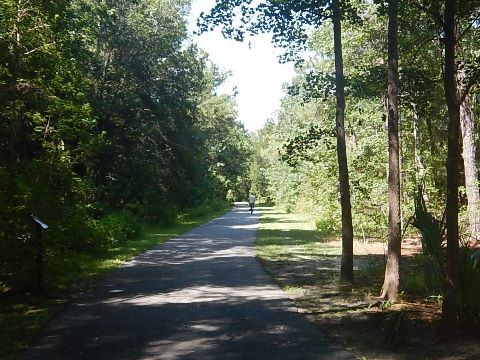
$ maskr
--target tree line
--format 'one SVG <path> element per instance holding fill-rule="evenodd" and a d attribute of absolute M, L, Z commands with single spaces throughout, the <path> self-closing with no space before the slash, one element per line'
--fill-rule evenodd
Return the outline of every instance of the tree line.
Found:
<path fill-rule="evenodd" d="M 480 295 L 480 264 L 478 253 L 468 245 L 478 245 L 479 229 L 479 188 L 476 120 L 480 112 L 478 92 L 480 69 L 478 65 L 480 2 L 473 0 L 425 1 L 421 0 L 397 1 L 326 0 L 322 1 L 283 1 L 269 0 L 256 4 L 246 1 L 222 1 L 200 19 L 199 24 L 203 32 L 219 26 L 225 35 L 240 40 L 260 32 L 270 32 L 275 45 L 285 50 L 280 61 L 295 61 L 297 76 L 289 86 L 277 121 L 271 121 L 256 134 L 253 165 L 251 169 L 253 188 L 268 201 L 286 205 L 288 209 L 304 211 L 315 216 L 318 231 L 342 235 L 341 281 L 353 282 L 353 237 L 387 239 L 386 270 L 380 297 L 397 301 L 401 284 L 400 274 L 402 233 L 411 233 L 414 226 L 421 232 L 426 270 L 433 273 L 427 286 L 443 294 L 442 331 L 444 337 L 450 336 L 458 323 L 480 323 Z"/>
<path fill-rule="evenodd" d="M 5 292 L 29 291 L 37 287 L 35 273 L 38 246 L 32 214 L 49 226 L 42 236 L 47 287 L 55 283 L 66 269 L 75 265 L 75 258 L 84 254 L 100 254 L 120 242 L 136 238 L 142 221 L 171 225 L 181 213 L 224 207 L 227 200 L 245 196 L 248 191 L 248 160 L 251 154 L 245 129 L 236 121 L 235 100 L 230 96 L 217 94 L 216 89 L 226 78 L 188 38 L 186 28 L 189 0 L 141 0 L 66 0 L 54 1 L 6 0 L 1 2 L 0 31 L 0 203 L 0 291 Z"/>

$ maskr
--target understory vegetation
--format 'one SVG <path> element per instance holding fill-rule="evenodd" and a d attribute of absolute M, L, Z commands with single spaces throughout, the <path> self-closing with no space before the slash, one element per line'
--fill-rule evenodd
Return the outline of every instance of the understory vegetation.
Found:
<path fill-rule="evenodd" d="M 332 337 L 357 353 L 361 358 L 382 360 L 431 359 L 475 359 L 479 357 L 478 337 L 465 330 L 456 345 L 438 342 L 436 337 L 441 315 L 441 298 L 437 295 L 442 289 L 433 286 L 428 274 L 424 271 L 425 259 L 422 253 L 422 245 L 419 239 L 405 239 L 403 243 L 402 286 L 401 301 L 394 303 L 378 298 L 381 285 L 378 280 L 383 276 L 385 243 L 380 240 L 357 240 L 354 245 L 356 282 L 348 285 L 339 283 L 338 274 L 341 258 L 341 242 L 339 237 L 317 232 L 314 218 L 305 215 L 292 213 L 281 207 L 261 207 L 261 223 L 256 248 L 257 256 L 265 269 L 279 284 L 294 302 L 298 310 L 323 329 Z"/>

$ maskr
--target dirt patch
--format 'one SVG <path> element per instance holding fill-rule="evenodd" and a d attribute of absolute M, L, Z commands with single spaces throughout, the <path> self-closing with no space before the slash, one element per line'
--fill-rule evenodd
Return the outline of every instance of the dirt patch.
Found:
<path fill-rule="evenodd" d="M 354 267 L 357 285 L 344 286 L 337 282 L 341 258 L 337 255 L 312 256 L 293 254 L 289 258 L 272 261 L 264 258 L 260 258 L 264 267 L 280 284 L 287 292 L 301 312 L 347 346 L 357 351 L 363 359 L 480 359 L 480 333 L 473 331 L 464 331 L 456 342 L 442 343 L 437 342 L 436 334 L 441 314 L 441 307 L 438 297 L 429 297 L 424 294 L 404 295 L 399 303 L 393 304 L 377 299 L 383 279 L 385 244 L 377 242 L 356 242 Z M 406 279 L 406 294 L 411 294 L 408 281 L 415 282 L 416 277 L 423 269 L 420 258 L 421 246 L 417 239 L 408 239 L 403 242 L 402 253 L 402 279 Z M 341 247 L 340 241 L 333 240 L 323 243 L 329 247 Z"/>

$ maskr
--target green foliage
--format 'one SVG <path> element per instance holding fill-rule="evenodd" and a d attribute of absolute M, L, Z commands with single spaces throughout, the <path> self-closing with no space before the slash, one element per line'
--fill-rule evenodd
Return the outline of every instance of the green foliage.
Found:
<path fill-rule="evenodd" d="M 480 254 L 478 250 L 473 250 L 463 246 L 460 253 L 459 286 L 460 284 L 459 295 L 459 320 L 463 323 L 473 327 L 480 327 Z"/>
<path fill-rule="evenodd" d="M 429 289 L 431 293 L 440 292 L 443 287 L 446 280 L 445 259 L 445 232 L 444 222 L 436 219 L 433 216 L 428 210 L 425 203 L 424 196 L 423 187 L 419 186 L 418 190 L 415 195 L 415 213 L 409 223 L 416 227 L 421 233 L 423 255 L 424 259 L 425 277 L 425 286 Z M 459 262 L 460 266 L 459 270 L 458 313 L 460 321 L 465 324 L 471 326 L 480 326 L 480 258 L 478 250 L 469 249 L 467 246 L 461 248 Z"/>
<path fill-rule="evenodd" d="M 420 184 L 415 195 L 415 213 L 408 222 L 415 227 L 421 232 L 422 249 L 424 258 L 424 268 L 426 281 L 426 285 L 429 286 L 431 291 L 439 291 L 443 286 L 445 279 L 445 255 L 444 251 L 445 243 L 445 229 L 444 222 L 436 219 L 428 210 L 424 198 L 423 186 Z"/>
<path fill-rule="evenodd" d="M 309 151 L 318 147 L 318 142 L 323 140 L 329 150 L 334 149 L 334 141 L 331 140 L 335 138 L 335 132 L 333 129 L 325 130 L 319 128 L 313 125 L 312 124 L 306 133 L 297 135 L 292 139 L 290 139 L 287 143 L 283 145 L 281 153 L 282 155 L 282 160 L 288 163 L 289 165 L 294 166 L 298 164 L 298 158 L 311 161 L 315 159 L 306 157 Z"/>
<path fill-rule="evenodd" d="M 281 61 L 300 60 L 299 53 L 307 47 L 309 37 L 312 27 L 318 27 L 333 16 L 332 2 L 327 0 L 313 2 L 309 1 L 270 1 L 258 3 L 247 0 L 240 1 L 236 0 L 225 0 L 216 4 L 209 14 L 203 14 L 199 22 L 201 31 L 207 31 L 215 27 L 220 27 L 223 35 L 242 42 L 246 34 L 272 33 L 272 40 L 276 46 L 284 48 L 285 52 L 281 57 Z M 347 0 L 341 2 L 341 18 L 357 23 L 361 21 L 357 13 L 355 1 Z"/>
<path fill-rule="evenodd" d="M 229 201 L 241 200 L 245 199 L 249 192 L 248 175 L 248 165 L 252 152 L 249 135 L 241 124 L 235 120 L 236 113 L 234 109 L 234 103 L 232 99 L 226 96 L 207 96 L 201 104 L 201 115 L 204 120 L 198 124 L 198 128 L 204 140 L 204 151 L 207 155 L 206 160 L 209 172 L 210 178 L 203 191 L 210 192 L 211 200 L 224 200 L 228 197 Z M 200 203 L 206 199 L 204 193 Z"/>
<path fill-rule="evenodd" d="M 335 110 L 333 101 L 314 101 L 301 105 L 297 97 L 286 97 L 277 124 L 268 126 L 261 130 L 257 136 L 255 145 L 256 153 L 251 171 L 254 187 L 263 190 L 259 192 L 278 204 L 286 205 L 293 210 L 313 215 L 316 219 L 318 230 L 322 232 L 339 234 L 341 227 L 340 207 L 338 200 L 338 174 L 334 135 L 329 129 L 334 127 Z M 347 141 L 349 148 L 349 166 L 351 170 L 352 213 L 357 237 L 366 237 L 384 238 L 386 234 L 386 208 L 384 201 L 386 194 L 386 143 L 382 137 L 383 124 L 381 110 L 373 100 L 362 100 L 349 107 L 347 127 L 348 131 Z M 378 151 L 385 148 L 385 152 Z"/>
<path fill-rule="evenodd" d="M 0 20 L 0 134 L 0 285 L 3 291 L 21 291 L 35 288 L 35 235 L 30 215 L 34 214 L 50 225 L 44 235 L 48 287 L 62 281 L 62 268 L 75 273 L 74 258 L 95 254 L 99 256 L 113 247 L 138 235 L 140 221 L 165 224 L 175 224 L 179 214 L 206 203 L 224 202 L 228 194 L 239 199 L 248 191 L 249 136 L 235 118 L 234 99 L 216 94 L 216 88 L 225 78 L 187 38 L 185 20 L 189 4 L 186 0 L 94 1 L 19 2 L 4 0 Z"/>
<path fill-rule="evenodd" d="M 324 213 L 316 219 L 315 223 L 315 227 L 316 231 L 317 231 L 323 235 L 333 235 L 338 234 L 341 232 L 341 228 L 339 227 L 339 223 L 337 218 L 332 217 L 333 213 L 332 215 L 328 215 Z"/>
<path fill-rule="evenodd" d="M 202 217 L 213 212 L 228 208 L 229 205 L 227 201 L 223 200 L 212 200 L 196 206 L 188 210 L 187 217 L 190 218 L 197 218 Z"/>
<path fill-rule="evenodd" d="M 99 220 L 99 227 L 107 238 L 109 247 L 114 246 L 120 243 L 137 238 L 141 233 L 141 227 L 139 219 L 129 211 L 118 211 L 120 212 L 115 212 Z"/>
<path fill-rule="evenodd" d="M 289 95 L 299 97 L 304 104 L 314 99 L 326 99 L 335 94 L 335 74 L 328 74 L 317 72 L 314 70 L 308 70 L 301 82 L 293 82 L 293 84 L 288 86 L 287 91 Z"/>

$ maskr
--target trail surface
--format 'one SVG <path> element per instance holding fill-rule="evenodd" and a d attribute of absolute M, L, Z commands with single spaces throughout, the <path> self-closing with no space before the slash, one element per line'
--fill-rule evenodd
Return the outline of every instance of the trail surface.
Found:
<path fill-rule="evenodd" d="M 265 273 L 255 258 L 254 244 L 258 225 L 258 214 L 249 215 L 247 208 L 238 208 L 180 237 L 162 244 L 136 257 L 95 285 L 57 315 L 23 355 L 21 359 L 116 359 L 217 359 L 221 360 L 240 359 L 354 359 L 354 356 L 329 340 L 322 331 L 307 321 L 298 313 L 283 292 Z"/>

